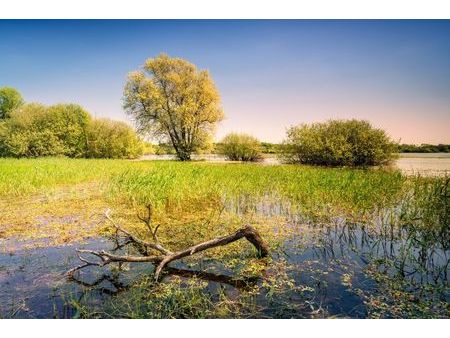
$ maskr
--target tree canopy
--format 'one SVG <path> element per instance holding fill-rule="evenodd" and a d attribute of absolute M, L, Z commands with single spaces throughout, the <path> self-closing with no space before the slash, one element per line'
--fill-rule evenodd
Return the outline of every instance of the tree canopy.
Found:
<path fill-rule="evenodd" d="M 20 93 L 16 89 L 9 87 L 2 87 L 0 90 L 0 120 L 8 118 L 10 116 L 11 112 L 20 107 L 24 102 L 22 97 Z"/>
<path fill-rule="evenodd" d="M 190 160 L 191 154 L 209 144 L 217 123 L 222 120 L 224 116 L 220 103 L 220 96 L 214 83 L 207 70 L 198 70 L 194 64 L 180 58 L 172 58 L 162 53 L 157 57 L 146 61 L 142 71 L 137 71 L 130 73 L 124 91 L 124 108 L 127 114 L 133 117 L 139 132 L 171 142 L 180 160 Z"/>

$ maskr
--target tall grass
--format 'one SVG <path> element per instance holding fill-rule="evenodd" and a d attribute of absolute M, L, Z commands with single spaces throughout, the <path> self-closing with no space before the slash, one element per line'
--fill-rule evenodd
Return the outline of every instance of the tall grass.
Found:
<path fill-rule="evenodd" d="M 151 203 L 157 208 L 202 208 L 206 205 L 210 207 L 221 208 L 227 206 L 237 211 L 248 208 L 256 208 L 261 201 L 269 200 L 275 203 L 285 202 L 296 212 L 318 215 L 345 215 L 362 219 L 372 212 L 394 207 L 400 210 L 405 220 L 419 217 L 435 222 L 448 222 L 448 187 L 448 178 L 406 177 L 398 171 L 354 169 L 346 168 L 326 168 L 292 165 L 267 166 L 256 164 L 217 164 L 200 162 L 186 163 L 162 161 L 93 160 L 83 159 L 45 158 L 43 159 L 0 159 L 0 196 L 20 196 L 49 191 L 58 187 L 94 182 L 105 184 L 108 199 L 140 206 Z"/>
<path fill-rule="evenodd" d="M 271 199 L 277 201 L 285 200 L 300 211 L 313 211 L 319 213 L 328 213 L 329 211 L 359 214 L 392 205 L 402 193 L 406 178 L 398 172 L 390 172 L 378 170 L 367 170 L 319 168 L 292 165 L 276 166 L 263 166 L 255 164 L 222 164 L 159 162 L 147 168 L 127 170 L 112 177 L 109 183 L 111 195 L 120 197 L 137 204 L 153 203 L 160 206 L 168 203 L 182 205 L 193 200 L 214 200 L 221 204 L 246 203 L 254 206 L 263 199 Z"/>
<path fill-rule="evenodd" d="M 82 183 L 98 181 L 106 181 L 111 175 L 134 165 L 138 166 L 139 162 L 133 162 L 125 160 L 91 159 L 46 158 L 30 159 L 18 159 L 8 158 L 6 159 L 0 159 L 0 196 L 21 196 L 33 193 L 44 192 L 62 185 L 72 185 Z"/>

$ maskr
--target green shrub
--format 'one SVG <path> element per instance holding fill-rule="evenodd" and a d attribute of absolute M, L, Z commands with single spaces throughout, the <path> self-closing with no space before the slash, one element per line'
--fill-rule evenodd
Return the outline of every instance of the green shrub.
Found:
<path fill-rule="evenodd" d="M 92 119 L 90 115 L 78 105 L 70 104 L 60 104 L 48 107 L 34 103 L 25 105 L 11 113 L 10 118 L 0 121 L 0 157 L 31 157 L 54 156 L 65 156 L 73 158 L 89 157 L 122 158 L 134 158 L 142 154 L 142 144 L 133 129 L 124 123 L 103 119 Z"/>
<path fill-rule="evenodd" d="M 56 137 L 64 144 L 64 155 L 75 158 L 84 157 L 87 150 L 87 129 L 92 119 L 89 113 L 78 105 L 72 104 L 57 104 L 59 105 L 50 106 L 47 111 L 49 123 L 49 129 L 51 129 Z"/>
<path fill-rule="evenodd" d="M 280 157 L 283 162 L 330 166 L 370 166 L 388 164 L 394 157 L 397 146 L 387 135 L 384 130 L 373 128 L 369 122 L 352 119 L 353 120 L 332 120 L 322 123 L 314 123 L 310 125 L 304 124 L 288 129 L 287 134 L 287 138 L 283 144 Z"/>
<path fill-rule="evenodd" d="M 143 142 L 142 145 L 143 149 L 142 153 L 144 154 L 142 155 L 152 155 L 156 154 L 157 146 L 149 142 Z"/>
<path fill-rule="evenodd" d="M 24 102 L 22 97 L 20 93 L 16 89 L 8 87 L 2 87 L 0 90 L 0 120 L 5 119 L 10 117 L 10 113 L 21 106 Z"/>
<path fill-rule="evenodd" d="M 158 155 L 175 155 L 176 153 L 172 145 L 171 145 L 167 143 L 160 143 L 157 145 L 155 145 L 155 154 Z"/>
<path fill-rule="evenodd" d="M 258 139 L 248 134 L 244 134 L 230 133 L 221 141 L 221 146 L 219 152 L 223 154 L 227 159 L 235 161 L 257 161 L 262 159 L 261 150 L 261 144 Z"/>
<path fill-rule="evenodd" d="M 137 136 L 134 130 L 124 122 L 115 121 L 108 119 L 94 119 L 89 125 L 87 133 L 87 144 L 88 146 L 87 157 L 96 158 L 135 158 L 143 154 L 143 143 Z"/>
<path fill-rule="evenodd" d="M 265 142 L 263 142 L 261 143 L 262 151 L 263 153 L 268 154 L 274 154 L 278 153 L 279 149 L 279 145 L 277 144 Z"/>
<path fill-rule="evenodd" d="M 45 106 L 38 104 L 28 104 L 10 114 L 10 118 L 4 121 L 2 126 L 2 130 L 0 134 L 0 151 L 3 156 L 20 157 L 29 157 L 48 156 L 63 155 L 65 150 L 62 140 L 58 139 L 52 129 L 52 122 Z"/>

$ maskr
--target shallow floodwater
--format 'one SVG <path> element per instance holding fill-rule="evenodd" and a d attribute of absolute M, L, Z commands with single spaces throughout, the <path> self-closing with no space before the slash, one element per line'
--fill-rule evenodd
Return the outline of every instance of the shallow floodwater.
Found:
<path fill-rule="evenodd" d="M 398 168 L 406 174 L 411 175 L 417 174 L 426 175 L 444 175 L 450 173 L 450 153 L 401 153 L 399 158 L 395 161 L 394 166 Z M 203 155 L 193 155 L 192 160 L 201 160 L 211 162 L 227 162 L 224 156 L 213 154 L 207 154 Z M 175 155 L 145 155 L 140 158 L 140 160 L 175 160 Z M 279 161 L 274 155 L 267 155 L 261 163 L 268 165 L 276 165 L 281 163 Z"/>
<path fill-rule="evenodd" d="M 450 173 L 450 153 L 404 153 L 396 162 L 396 166 L 400 169 L 407 174 L 436 175 L 445 175 L 446 173 Z"/>
<path fill-rule="evenodd" d="M 371 313 L 370 303 L 381 300 L 398 302 L 383 291 L 386 286 L 370 273 L 374 269 L 402 283 L 402 288 L 410 288 L 408 297 L 416 297 L 418 302 L 433 304 L 444 304 L 443 309 L 433 310 L 436 317 L 449 317 L 448 306 L 450 291 L 448 282 L 450 255 L 448 244 L 438 237 L 424 242 L 419 240 L 423 236 L 407 229 L 394 229 L 380 222 L 375 228 L 337 218 L 328 224 L 288 223 L 281 226 L 290 227 L 293 234 L 279 249 L 272 253 L 273 261 L 259 277 L 248 279 L 235 275 L 216 261 L 209 260 L 196 266 L 198 271 L 184 261 L 172 263 L 163 281 L 168 281 L 174 274 L 186 280 L 195 276 L 209 283 L 204 292 L 213 294 L 220 289 L 231 295 L 238 294 L 243 287 L 254 285 L 263 285 L 271 275 L 278 279 L 276 273 L 281 263 L 287 279 L 292 279 L 294 284 L 282 292 L 271 294 L 271 290 L 263 287 L 254 301 L 258 309 L 249 316 L 261 318 L 280 318 L 341 317 L 364 318 Z M 119 270 L 94 267 L 83 270 L 78 281 L 68 280 L 64 272 L 80 263 L 75 253 L 75 248 L 112 249 L 113 242 L 104 237 L 72 245 L 31 249 L 25 249 L 23 243 L 10 239 L 0 241 L 0 315 L 4 318 L 71 318 L 79 316 L 73 301 L 81 301 L 88 293 L 91 306 L 101 308 L 104 301 L 125 290 L 129 284 L 143 276 L 153 274 L 153 267 L 149 264 L 135 264 Z M 389 312 L 380 317 L 391 317 Z"/>

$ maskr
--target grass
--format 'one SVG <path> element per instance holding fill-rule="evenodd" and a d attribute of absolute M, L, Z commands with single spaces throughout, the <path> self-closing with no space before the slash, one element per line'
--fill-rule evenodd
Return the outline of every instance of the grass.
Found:
<path fill-rule="evenodd" d="M 437 223 L 444 224 L 448 219 L 448 191 L 440 193 L 448 179 L 442 178 L 406 177 L 398 171 L 339 168 L 326 168 L 290 165 L 268 166 L 253 164 L 217 164 L 201 162 L 183 163 L 164 161 L 93 160 L 85 159 L 45 158 L 41 159 L 0 159 L 0 206 L 4 212 L 0 219 L 0 225 L 11 224 L 8 228 L 1 229 L 9 235 L 27 233 L 27 227 L 35 221 L 36 217 L 43 216 L 48 219 L 43 223 L 55 223 L 66 216 L 82 216 L 75 225 L 84 223 L 94 214 L 102 213 L 108 207 L 112 208 L 123 222 L 134 223 L 136 211 L 150 203 L 155 207 L 155 221 L 167 225 L 174 231 L 174 224 L 202 223 L 220 215 L 228 214 L 227 222 L 250 221 L 269 216 L 300 216 L 315 221 L 326 221 L 331 217 L 344 217 L 357 222 L 372 220 L 375 214 L 385 210 L 395 210 L 396 220 L 406 223 L 416 219 L 429 226 Z M 211 236 L 216 232 L 209 227 L 202 230 L 204 236 Z M 40 234 L 44 236 L 49 233 L 41 227 Z M 37 232 L 31 232 L 28 237 L 38 236 Z"/>
<path fill-rule="evenodd" d="M 57 188 L 90 182 L 105 182 L 112 174 L 116 173 L 133 164 L 139 166 L 139 164 L 124 160 L 110 160 L 106 159 L 96 160 L 79 159 L 57 158 L 41 158 L 37 159 L 0 159 L 0 196 L 5 197 L 15 197 L 24 196 L 36 193 L 49 193 Z"/>
<path fill-rule="evenodd" d="M 51 239 L 50 244 L 66 243 L 102 233 L 104 226 L 92 226 L 98 216 L 108 208 L 113 209 L 120 222 L 131 227 L 139 227 L 135 215 L 141 208 L 151 202 L 155 207 L 155 221 L 163 224 L 162 230 L 169 237 L 183 237 L 190 230 L 198 235 L 195 239 L 208 238 L 233 230 L 244 222 L 267 223 L 266 214 L 261 215 L 259 209 L 268 209 L 275 218 L 287 212 L 318 217 L 341 214 L 361 219 L 374 210 L 393 204 L 403 192 L 403 188 L 406 178 L 397 172 L 343 169 L 316 168 L 304 166 L 265 166 L 254 164 L 214 164 L 201 162 L 185 163 L 151 161 L 103 160 L 54 158 L 36 159 L 0 159 L 0 208 L 3 212 L 0 218 L 0 235 L 7 237 L 14 236 L 25 239 Z M 279 205 L 282 200 L 288 210 L 272 212 Z M 220 226 L 211 227 L 211 218 Z M 186 237 L 182 244 L 188 244 Z M 200 228 L 199 224 L 209 224 Z"/>
<path fill-rule="evenodd" d="M 275 166 L 264 166 L 256 164 L 226 164 L 162 162 L 164 163 L 154 163 L 151 167 L 125 171 L 113 177 L 109 184 L 110 193 L 137 204 L 145 204 L 151 202 L 157 205 L 169 204 L 182 205 L 194 199 L 214 199 L 226 204 L 234 203 L 236 207 L 254 204 L 264 199 L 286 200 L 302 212 L 314 211 L 318 213 L 331 211 L 358 214 L 391 205 L 398 197 L 406 180 L 399 172 L 372 170 L 325 168 L 289 165 Z"/>

